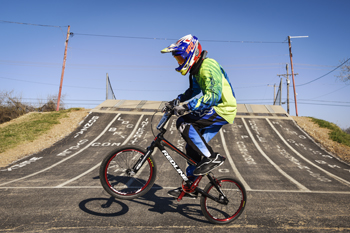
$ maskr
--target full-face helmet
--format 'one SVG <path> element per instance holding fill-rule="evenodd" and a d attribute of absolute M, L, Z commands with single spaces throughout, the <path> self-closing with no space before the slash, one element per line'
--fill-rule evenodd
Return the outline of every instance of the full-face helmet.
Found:
<path fill-rule="evenodd" d="M 197 60 L 200 56 L 202 49 L 200 43 L 198 42 L 198 38 L 190 34 L 185 36 L 180 39 L 174 44 L 172 44 L 166 48 L 162 50 L 161 49 L 161 53 L 167 53 L 172 52 L 172 54 L 177 61 L 179 65 L 175 70 L 179 72 L 183 75 L 186 75 L 193 65 Z"/>

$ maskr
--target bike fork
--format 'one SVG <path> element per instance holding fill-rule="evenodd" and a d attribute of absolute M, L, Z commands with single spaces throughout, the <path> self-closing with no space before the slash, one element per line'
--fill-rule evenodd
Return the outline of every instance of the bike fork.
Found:
<path fill-rule="evenodd" d="M 221 186 L 217 180 L 213 175 L 207 174 L 208 179 L 209 179 L 211 184 L 213 184 L 213 185 L 220 194 L 220 197 L 218 198 L 213 196 L 208 193 L 204 192 L 205 191 L 197 187 L 196 188 L 195 190 L 208 198 L 209 198 L 219 203 L 227 205 L 228 204 L 228 200 L 224 193 L 222 191 L 220 187 Z"/>
<path fill-rule="evenodd" d="M 135 164 L 130 172 L 130 175 L 135 175 L 139 170 L 145 162 L 150 156 L 153 152 L 153 148 L 148 148 L 146 154 L 140 157 L 138 161 Z"/>

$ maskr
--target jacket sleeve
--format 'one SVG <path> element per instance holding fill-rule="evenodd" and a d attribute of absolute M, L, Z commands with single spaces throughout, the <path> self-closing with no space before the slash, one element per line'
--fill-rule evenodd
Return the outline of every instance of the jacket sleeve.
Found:
<path fill-rule="evenodd" d="M 188 100 L 199 94 L 201 90 L 195 78 L 193 78 L 192 81 L 192 88 L 190 87 L 184 92 L 186 93 L 181 94 L 177 97 L 180 101 L 181 102 L 187 101 Z"/>

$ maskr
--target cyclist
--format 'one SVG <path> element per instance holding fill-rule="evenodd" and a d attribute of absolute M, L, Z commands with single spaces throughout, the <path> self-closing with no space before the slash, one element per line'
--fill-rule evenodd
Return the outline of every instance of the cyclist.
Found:
<path fill-rule="evenodd" d="M 174 107 L 175 114 L 179 116 L 176 126 L 179 131 L 186 142 L 186 153 L 197 162 L 197 166 L 189 165 L 186 170 L 187 175 L 190 179 L 194 180 L 197 176 L 206 174 L 224 163 L 225 158 L 219 154 L 214 152 L 208 142 L 218 133 L 222 126 L 228 123 L 232 124 L 236 114 L 237 108 L 235 95 L 227 74 L 221 66 L 213 59 L 206 57 L 207 51 L 203 50 L 196 36 L 188 35 L 183 37 L 173 44 L 162 50 L 161 53 L 171 53 L 177 61 L 179 65 L 175 70 L 185 76 L 189 71 L 189 88 L 175 99 L 167 103 L 168 106 Z M 170 190 L 168 194 L 176 198 L 182 193 L 181 187 L 174 190 Z M 193 198 L 197 198 L 197 193 L 186 193 L 184 197 Z M 202 91 L 202 96 L 198 98 L 192 98 L 200 93 Z M 176 106 L 178 102 L 183 102 L 189 100 L 189 102 Z M 185 115 L 186 111 L 192 111 Z"/>

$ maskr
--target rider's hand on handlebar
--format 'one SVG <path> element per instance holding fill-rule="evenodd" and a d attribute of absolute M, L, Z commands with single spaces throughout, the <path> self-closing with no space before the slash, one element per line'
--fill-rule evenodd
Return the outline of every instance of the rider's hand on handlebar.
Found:
<path fill-rule="evenodd" d="M 185 115 L 183 114 L 190 109 L 188 107 L 187 104 L 184 104 L 184 105 L 175 106 L 174 109 L 174 113 L 178 116 Z"/>
<path fill-rule="evenodd" d="M 163 107 L 163 112 L 167 110 L 168 109 L 172 110 L 175 106 L 178 106 L 180 102 L 179 99 L 175 98 L 177 99 L 175 99 L 166 103 L 164 109 Z"/>

